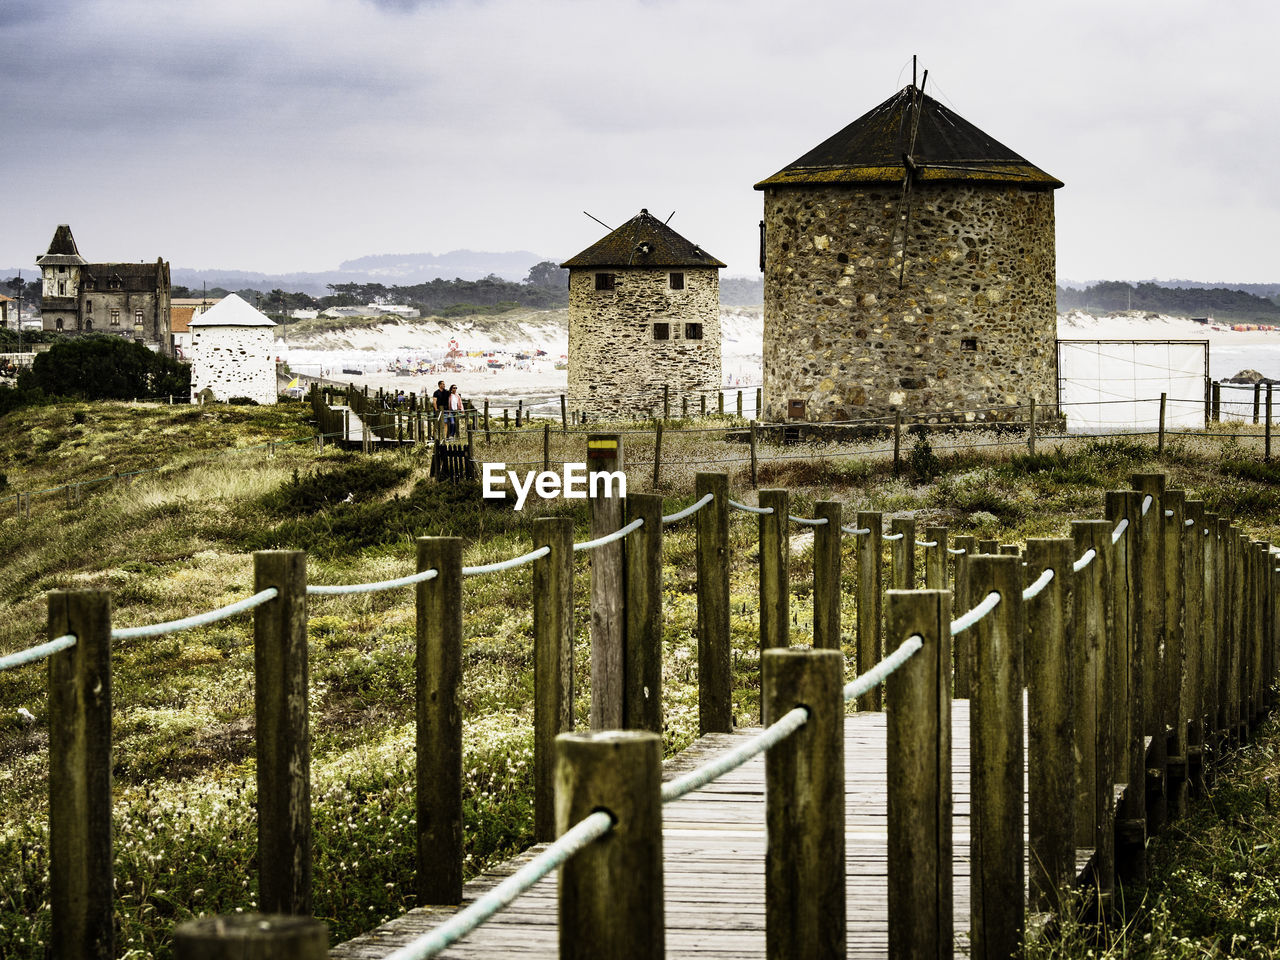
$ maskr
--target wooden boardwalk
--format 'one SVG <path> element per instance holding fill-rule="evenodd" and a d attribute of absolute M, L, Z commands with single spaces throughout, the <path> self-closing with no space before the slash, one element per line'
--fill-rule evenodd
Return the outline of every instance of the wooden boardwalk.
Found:
<path fill-rule="evenodd" d="M 667 957 L 736 960 L 765 957 L 764 872 L 765 832 L 764 759 L 760 756 L 702 789 L 664 807 L 664 878 Z M 845 718 L 848 957 L 881 958 L 887 956 L 887 914 L 885 714 L 865 712 Z M 554 873 L 464 940 L 438 955 L 447 958 L 557 957 L 556 880 Z M 954 889 L 957 955 L 967 955 L 969 900 L 969 702 L 953 701 Z M 370 960 L 386 956 L 452 915 L 456 908 L 419 908 L 331 951 L 333 960 Z M 706 735 L 664 766 L 664 780 L 686 772 L 757 731 Z M 542 844 L 466 885 L 464 901 L 468 904 L 543 849 Z"/>

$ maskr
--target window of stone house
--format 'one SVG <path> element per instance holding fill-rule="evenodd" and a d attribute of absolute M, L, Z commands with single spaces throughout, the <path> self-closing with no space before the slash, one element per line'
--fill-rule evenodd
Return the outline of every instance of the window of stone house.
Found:
<path fill-rule="evenodd" d="M 672 272 L 669 276 L 669 288 L 672 290 L 683 290 L 685 286 L 685 278 L 683 272 Z"/>
<path fill-rule="evenodd" d="M 61 280 L 58 283 L 58 296 L 66 296 L 66 282 Z"/>
<path fill-rule="evenodd" d="M 665 341 L 670 339 L 670 324 L 665 322 L 654 323 L 653 328 L 653 339 Z"/>
<path fill-rule="evenodd" d="M 64 265 L 59 265 L 58 270 L 59 273 L 66 273 L 66 266 Z"/>
<path fill-rule="evenodd" d="M 86 312 L 91 315 L 93 311 L 93 300 L 86 300 Z"/>
<path fill-rule="evenodd" d="M 60 317 L 55 320 L 55 324 L 56 330 L 61 331 L 63 330 L 63 318 Z"/>
<path fill-rule="evenodd" d="M 120 309 L 110 309 L 110 324 L 113 326 L 120 326 Z"/>
<path fill-rule="evenodd" d="M 701 340 L 703 337 L 703 325 L 700 323 L 686 323 L 684 326 L 684 335 L 686 340 Z"/>
<path fill-rule="evenodd" d="M 135 311 L 134 322 L 136 327 L 141 327 L 144 322 L 144 312 L 140 309 Z"/>
<path fill-rule="evenodd" d="M 612 291 L 616 289 L 615 280 L 615 275 L 611 273 L 595 273 L 595 291 Z"/>
<path fill-rule="evenodd" d="M 93 322 L 92 318 L 87 318 L 85 321 L 85 330 L 90 332 L 93 328 Z"/>
<path fill-rule="evenodd" d="M 961 349 L 964 351 L 977 351 L 977 338 L 962 338 L 961 343 Z"/>

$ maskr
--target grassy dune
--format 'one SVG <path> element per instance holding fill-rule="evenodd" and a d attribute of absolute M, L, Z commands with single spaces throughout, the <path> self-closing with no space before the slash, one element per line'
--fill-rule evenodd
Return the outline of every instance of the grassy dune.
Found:
<path fill-rule="evenodd" d="M 531 518 L 552 513 L 573 517 L 578 540 L 587 536 L 582 501 L 532 502 L 522 511 L 478 498 L 476 488 L 434 484 L 417 454 L 363 457 L 301 443 L 267 451 L 261 443 L 309 435 L 305 407 L 203 408 L 108 404 L 58 406 L 24 411 L 0 420 L 1 496 L 119 472 L 161 468 L 87 489 L 80 503 L 68 506 L 63 492 L 35 496 L 29 518 L 0 518 L 0 653 L 27 647 L 43 637 L 46 591 L 76 586 L 111 589 L 117 626 L 179 618 L 250 594 L 253 549 L 305 548 L 312 582 L 339 583 L 401 576 L 411 570 L 415 535 L 462 535 L 467 564 L 495 561 L 528 550 Z M 168 957 L 171 926 L 196 914 L 253 909 L 256 904 L 251 620 L 245 617 L 161 639 L 119 642 L 113 654 L 119 953 L 129 958 Z M 882 444 L 763 447 L 760 484 L 792 489 L 794 513 L 807 515 L 817 499 L 839 499 L 847 510 L 875 509 L 1006 541 L 1067 532 L 1070 519 L 1099 515 L 1104 490 L 1127 485 L 1131 471 L 1156 469 L 1263 538 L 1280 539 L 1280 471 L 1257 463 L 1257 437 L 1244 428 L 1227 440 L 1174 440 L 1158 465 L 1150 446 L 1134 440 L 1076 441 L 1029 457 L 1021 446 L 959 449 L 955 438 L 909 445 L 905 476 L 894 479 Z M 316 908 L 338 942 L 413 906 L 413 609 L 410 594 L 403 591 L 310 601 Z M 475 871 L 529 843 L 531 829 L 532 665 L 530 569 L 467 579 L 464 590 L 465 821 L 469 869 Z M 48 938 L 45 670 L 28 666 L 0 676 L 0 958 L 41 958 Z M 665 531 L 664 740 L 670 754 L 697 735 L 693 526 L 688 521 Z M 755 519 L 735 514 L 731 571 L 736 717 L 753 723 L 758 702 Z M 690 503 L 696 469 L 728 470 L 736 497 L 749 499 L 746 446 L 718 431 L 665 435 L 659 484 L 669 510 Z M 1205 952 L 1137 952 L 1143 932 L 1200 944 L 1154 887 L 1119 956 L 1203 956 Z M 542 465 L 543 433 L 536 428 L 478 441 L 480 455 L 527 469 Z M 577 719 L 583 725 L 590 696 L 586 557 L 578 557 L 576 612 Z M 811 636 L 811 575 L 806 536 L 796 533 L 792 573 L 793 643 Z M 653 436 L 637 432 L 623 438 L 632 490 L 653 487 Z M 1250 831 L 1280 831 L 1268 808 L 1255 809 L 1261 775 L 1242 760 L 1241 787 L 1230 809 L 1249 809 Z M 582 459 L 582 436 L 551 434 L 551 460 Z M 853 636 L 852 561 L 847 561 L 845 626 Z M 1071 934 L 1061 956 L 1086 956 L 1083 935 Z M 1280 898 L 1252 889 L 1280 918 Z M 1280 938 L 1267 929 L 1267 950 L 1280 948 Z M 18 706 L 36 715 L 34 724 L 19 719 Z"/>

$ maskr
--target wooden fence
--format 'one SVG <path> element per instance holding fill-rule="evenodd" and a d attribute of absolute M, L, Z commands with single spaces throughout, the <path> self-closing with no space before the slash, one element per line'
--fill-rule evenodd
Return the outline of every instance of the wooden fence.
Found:
<path fill-rule="evenodd" d="M 1277 635 L 1276 564 L 1271 549 L 1153 474 L 1134 474 L 1132 488 L 1107 493 L 1104 520 L 1075 521 L 1068 536 L 997 546 L 930 526 L 919 541 L 913 521 L 865 511 L 843 527 L 839 503 L 821 503 L 813 519 L 792 517 L 786 490 L 761 490 L 758 508 L 732 503 L 725 474 L 697 475 L 697 605 L 700 730 L 729 731 L 732 717 L 728 586 L 730 510 L 758 513 L 763 712 L 766 723 L 808 704 L 812 726 L 768 755 L 769 798 L 828 796 L 829 752 L 840 747 L 841 570 L 848 534 L 857 541 L 855 669 L 862 676 L 908 638 L 919 638 L 922 651 L 857 701 L 859 710 L 888 706 L 889 950 L 893 956 L 952 956 L 950 709 L 953 694 L 972 701 L 972 956 L 1009 957 L 1024 938 L 1027 912 L 1059 909 L 1065 891 L 1084 884 L 1106 912 L 1117 880 L 1143 877 L 1145 838 L 1181 813 L 1203 787 L 1222 746 L 1242 740 L 1272 704 Z M 592 593 L 593 716 L 598 726 L 661 731 L 662 532 L 661 498 L 634 494 L 624 504 L 593 500 L 593 536 L 625 538 L 574 545 L 569 518 L 535 519 L 532 553 L 506 564 L 464 569 L 460 538 L 421 537 L 415 576 L 373 587 L 413 584 L 417 613 L 417 891 L 420 904 L 458 904 L 463 885 L 461 676 L 464 578 L 532 561 L 534 617 L 535 840 L 548 840 L 574 823 L 556 815 L 556 762 L 581 765 L 559 809 L 651 809 L 660 749 L 635 746 L 640 780 L 616 776 L 597 752 L 609 738 L 564 739 L 573 719 L 573 555 L 593 548 L 592 581 L 616 586 Z M 110 596 L 105 591 L 55 591 L 49 598 L 49 637 L 75 641 L 49 658 L 51 881 L 55 957 L 112 957 Z M 311 911 L 310 741 L 308 732 L 307 593 L 305 553 L 269 550 L 255 555 L 255 648 L 260 904 L 267 913 L 306 915 Z M 769 956 L 844 956 L 830 914 L 793 908 L 803 891 L 830 891 L 829 866 L 803 852 L 831 842 L 831 824 L 777 820 L 769 813 L 771 865 L 768 889 Z M 613 957 L 646 956 L 635 917 L 618 923 L 619 939 L 595 926 L 600 905 L 634 903 L 661 888 L 661 861 L 638 853 L 605 879 L 572 861 L 565 868 L 562 935 Z M 791 536 L 796 523 L 813 527 L 814 653 L 789 652 Z M 652 846 L 661 821 L 646 814 L 628 831 L 629 843 Z M 1023 846 L 1024 757 L 1028 772 L 1029 841 Z M 643 909 L 644 924 L 661 923 L 661 898 Z M 886 592 L 882 541 L 892 544 Z M 591 875 L 591 890 L 567 878 Z M 801 762 L 795 750 L 820 751 Z M 185 946 L 178 956 L 207 956 Z"/>

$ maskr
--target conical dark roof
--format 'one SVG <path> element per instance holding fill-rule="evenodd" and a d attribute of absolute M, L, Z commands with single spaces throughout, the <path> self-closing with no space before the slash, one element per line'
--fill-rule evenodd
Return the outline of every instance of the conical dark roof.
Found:
<path fill-rule="evenodd" d="M 81 265 L 85 263 L 79 252 L 68 224 L 59 224 L 46 254 L 37 258 L 36 262 L 37 266 L 50 265 Z"/>
<path fill-rule="evenodd" d="M 1063 184 L 911 84 L 772 176 L 756 184 L 756 189 L 796 184 L 901 182 L 904 175 L 904 156 L 910 151 L 916 167 L 916 182 L 971 181 L 1016 184 L 1032 189 L 1056 189 Z M 919 122 L 913 147 L 911 141 L 915 98 L 919 97 Z"/>
<path fill-rule="evenodd" d="M 561 264 L 562 268 L 605 267 L 706 267 L 723 268 L 727 265 L 715 258 L 642 209 L 639 214 L 588 248 Z"/>

